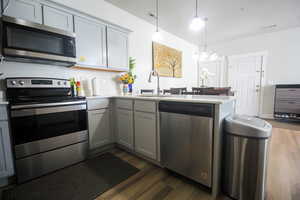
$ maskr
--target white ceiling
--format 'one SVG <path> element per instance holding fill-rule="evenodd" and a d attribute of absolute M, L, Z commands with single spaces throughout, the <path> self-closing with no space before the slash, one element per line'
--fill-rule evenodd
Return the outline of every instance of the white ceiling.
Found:
<path fill-rule="evenodd" d="M 199 16 L 204 17 L 208 17 L 208 43 L 214 43 L 260 33 L 275 31 L 300 26 L 300 0 L 198 0 Z M 163 29 L 188 41 L 198 45 L 203 42 L 203 34 L 192 32 L 189 28 L 189 24 L 194 16 L 195 14 L 195 0 L 160 0 L 159 2 L 160 6 L 159 11 L 160 22 L 159 26 Z M 155 13 L 155 0 L 105 0 L 149 22 L 154 24 L 154 19 L 147 14 L 150 12 Z"/>

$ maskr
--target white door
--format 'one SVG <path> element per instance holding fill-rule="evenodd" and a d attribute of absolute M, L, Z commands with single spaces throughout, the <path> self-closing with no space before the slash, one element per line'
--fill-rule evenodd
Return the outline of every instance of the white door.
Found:
<path fill-rule="evenodd" d="M 263 63 L 264 55 L 260 54 L 255 54 L 251 55 L 232 56 L 228 58 L 228 86 L 230 86 L 234 92 L 237 99 L 236 104 L 236 114 L 243 114 L 253 116 L 258 116 L 260 111 L 260 102 L 262 83 L 263 67 Z"/>

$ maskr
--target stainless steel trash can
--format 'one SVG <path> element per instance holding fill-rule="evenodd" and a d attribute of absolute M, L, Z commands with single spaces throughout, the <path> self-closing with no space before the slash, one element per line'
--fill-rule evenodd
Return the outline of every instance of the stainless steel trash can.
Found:
<path fill-rule="evenodd" d="M 223 176 L 222 187 L 225 194 L 234 199 L 241 200 L 264 200 L 266 197 L 266 190 L 265 192 L 266 184 L 267 164 L 269 140 L 271 136 L 272 128 L 270 124 L 263 120 L 253 117 L 237 115 L 233 115 L 225 119 L 225 148 L 224 155 L 225 159 L 223 171 Z"/>

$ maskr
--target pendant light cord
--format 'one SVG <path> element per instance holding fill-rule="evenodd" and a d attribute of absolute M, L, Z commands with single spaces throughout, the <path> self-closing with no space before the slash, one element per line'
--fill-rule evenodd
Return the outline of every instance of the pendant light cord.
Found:
<path fill-rule="evenodd" d="M 156 32 L 158 32 L 158 22 L 159 18 L 158 13 L 159 15 L 158 6 L 158 0 L 156 0 Z"/>
<path fill-rule="evenodd" d="M 208 19 L 206 17 L 205 19 L 205 25 L 204 38 L 205 41 L 203 42 L 205 42 L 204 47 L 204 51 L 207 51 L 207 23 Z"/>
<path fill-rule="evenodd" d="M 198 17 L 198 0 L 196 0 L 196 5 L 195 9 L 196 13 L 195 17 Z"/>

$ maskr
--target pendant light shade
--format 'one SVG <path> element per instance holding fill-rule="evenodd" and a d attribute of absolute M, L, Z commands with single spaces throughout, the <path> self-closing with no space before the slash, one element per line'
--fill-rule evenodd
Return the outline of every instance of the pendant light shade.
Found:
<path fill-rule="evenodd" d="M 190 25 L 190 29 L 194 31 L 199 31 L 204 28 L 205 24 L 205 22 L 202 18 L 198 17 L 194 17 Z"/>
<path fill-rule="evenodd" d="M 208 51 L 207 38 L 207 26 L 206 27 L 205 25 L 204 38 L 204 48 L 202 52 L 200 52 L 199 59 L 200 62 L 212 61 L 216 61 L 219 57 L 219 56 L 216 52 Z M 205 19 L 205 24 L 207 25 L 207 23 L 208 19 L 206 17 Z"/>
<path fill-rule="evenodd" d="M 195 16 L 192 21 L 190 25 L 190 29 L 194 31 L 198 31 L 204 28 L 205 26 L 205 20 L 204 20 L 198 16 L 198 0 L 196 0 L 195 11 L 196 11 Z"/>
<path fill-rule="evenodd" d="M 209 60 L 212 61 L 216 61 L 218 58 L 218 54 L 217 53 L 213 53 L 209 56 Z"/>
<path fill-rule="evenodd" d="M 156 42 L 158 42 L 162 40 L 162 36 L 160 32 L 159 31 L 155 31 L 152 36 L 152 40 Z"/>
<path fill-rule="evenodd" d="M 200 57 L 199 60 L 202 61 L 206 61 L 209 56 L 209 53 L 205 51 L 204 51 L 200 53 Z"/>
<path fill-rule="evenodd" d="M 156 30 L 153 34 L 152 36 L 152 40 L 157 42 L 162 40 L 163 38 L 161 34 L 158 29 L 159 15 L 159 6 L 158 2 L 159 4 L 158 0 L 156 0 L 156 17 L 155 15 L 156 23 Z"/>

